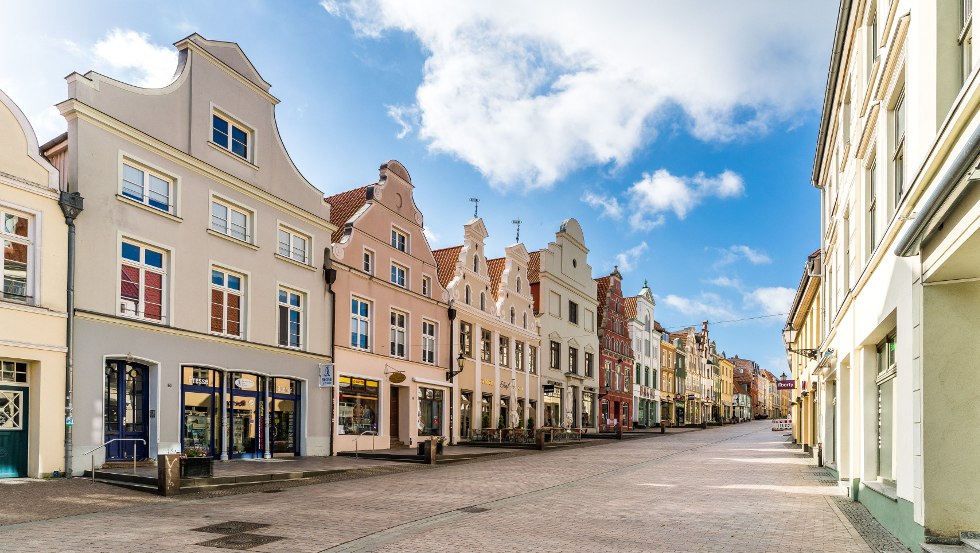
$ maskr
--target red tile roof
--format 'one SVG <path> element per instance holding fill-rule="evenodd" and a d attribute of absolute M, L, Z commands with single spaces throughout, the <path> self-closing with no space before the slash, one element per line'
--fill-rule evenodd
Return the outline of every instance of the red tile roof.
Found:
<path fill-rule="evenodd" d="M 530 283 L 536 283 L 540 281 L 540 257 L 541 251 L 534 251 L 529 253 L 530 259 L 528 264 L 527 273 L 528 279 Z"/>
<path fill-rule="evenodd" d="M 659 322 L 655 320 L 654 323 L 654 329 L 658 332 L 663 333 L 667 332 L 666 328 L 663 327 Z"/>
<path fill-rule="evenodd" d="M 610 280 L 610 276 L 606 276 L 594 279 L 597 284 L 597 295 L 598 305 L 597 324 L 599 328 L 603 328 L 603 322 L 607 297 L 607 293 L 609 288 Z"/>
<path fill-rule="evenodd" d="M 501 278 L 506 262 L 505 258 L 487 259 L 488 272 L 490 279 L 490 284 L 491 298 L 495 301 L 497 297 Z"/>
<path fill-rule="evenodd" d="M 368 185 L 357 188 L 340 193 L 326 198 L 326 202 L 331 205 L 330 215 L 331 223 L 337 226 L 337 230 L 332 234 L 332 242 L 337 243 L 343 235 L 345 223 L 349 220 L 351 216 L 361 208 L 367 201 L 367 193 Z"/>
<path fill-rule="evenodd" d="M 462 245 L 450 247 L 432 251 L 436 261 L 438 278 L 443 287 L 448 287 L 449 282 L 453 279 L 456 269 L 456 265 Z"/>
<path fill-rule="evenodd" d="M 629 297 L 625 297 L 623 305 L 624 305 L 625 316 L 627 320 L 636 318 L 637 310 L 637 296 L 631 296 Z"/>

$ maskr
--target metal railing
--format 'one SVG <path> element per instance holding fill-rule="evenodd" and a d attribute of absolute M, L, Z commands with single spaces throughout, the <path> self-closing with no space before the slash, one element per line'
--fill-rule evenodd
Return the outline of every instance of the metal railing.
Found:
<path fill-rule="evenodd" d="M 136 450 L 137 446 L 136 442 L 141 442 L 144 446 L 148 443 L 143 439 L 127 438 L 117 438 L 108 441 L 97 447 L 83 454 L 84 455 L 92 454 L 95 452 L 111 443 L 119 441 L 133 441 L 133 474 L 136 475 L 137 461 Z M 95 482 L 95 469 L 94 454 L 91 457 L 91 471 L 92 481 Z"/>
<path fill-rule="evenodd" d="M 372 449 L 371 447 L 372 454 L 375 450 L 375 440 L 378 435 L 377 431 L 365 431 L 355 437 L 355 458 L 358 458 L 359 453 L 358 442 L 359 438 L 365 435 L 372 435 Z"/>

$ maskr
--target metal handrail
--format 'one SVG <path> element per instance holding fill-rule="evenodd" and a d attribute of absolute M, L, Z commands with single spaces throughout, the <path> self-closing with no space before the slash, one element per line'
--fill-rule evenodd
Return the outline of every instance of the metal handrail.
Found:
<path fill-rule="evenodd" d="M 368 434 L 372 435 L 372 450 L 371 448 L 372 454 L 375 450 L 375 440 L 378 435 L 377 431 L 365 431 L 355 437 L 355 458 L 358 458 L 359 453 L 358 444 L 358 440 L 361 436 L 368 435 Z"/>
<path fill-rule="evenodd" d="M 146 440 L 133 438 L 117 438 L 108 441 L 97 447 L 87 452 L 83 453 L 83 455 L 91 454 L 106 446 L 111 443 L 119 441 L 130 441 L 134 442 L 133 447 L 133 473 L 136 474 L 136 442 L 141 442 L 145 445 L 147 444 Z M 91 457 L 91 467 L 92 481 L 95 482 L 95 471 L 94 454 Z"/>

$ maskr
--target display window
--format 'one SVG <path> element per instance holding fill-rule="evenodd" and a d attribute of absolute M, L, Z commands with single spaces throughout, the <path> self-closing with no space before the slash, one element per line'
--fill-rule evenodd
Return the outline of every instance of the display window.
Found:
<path fill-rule="evenodd" d="M 299 441 L 300 431 L 299 419 L 300 411 L 301 386 L 299 381 L 285 378 L 273 378 L 271 389 L 271 416 L 270 439 L 272 443 L 274 454 L 300 455 Z"/>
<path fill-rule="evenodd" d="M 418 392 L 419 414 L 418 428 L 420 436 L 438 436 L 442 435 L 441 428 L 444 394 L 442 390 L 438 389 L 419 387 Z"/>
<path fill-rule="evenodd" d="M 182 371 L 183 421 L 182 454 L 209 457 L 220 457 L 221 447 L 220 435 L 222 426 L 221 400 L 222 390 L 222 373 L 214 369 L 190 366 L 185 366 Z"/>
<path fill-rule="evenodd" d="M 348 434 L 359 435 L 365 432 L 378 432 L 379 381 L 342 375 L 338 378 L 339 388 L 338 434 Z"/>

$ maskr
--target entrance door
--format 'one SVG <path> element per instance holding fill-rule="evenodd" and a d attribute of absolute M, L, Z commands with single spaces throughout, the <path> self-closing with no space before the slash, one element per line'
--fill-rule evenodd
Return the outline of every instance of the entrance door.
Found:
<path fill-rule="evenodd" d="M 459 426 L 460 436 L 465 439 L 470 437 L 472 425 L 472 411 L 473 391 L 463 391 L 461 394 L 460 421 Z"/>
<path fill-rule="evenodd" d="M 137 460 L 144 460 L 148 458 L 149 445 L 148 422 L 148 378 L 149 368 L 145 365 L 118 360 L 109 360 L 105 366 L 104 435 L 104 442 L 114 441 L 106 446 L 106 461 L 132 461 L 135 454 Z"/>
<path fill-rule="evenodd" d="M 230 455 L 235 458 L 261 458 L 265 450 L 265 436 L 266 414 L 264 397 L 265 387 L 265 377 L 244 373 L 231 373 L 231 393 L 228 400 L 228 408 L 230 427 Z"/>
<path fill-rule="evenodd" d="M 26 477 L 28 460 L 28 389 L 23 387 L 12 387 L 0 386 L 0 478 L 15 477 Z"/>
<path fill-rule="evenodd" d="M 391 386 L 389 396 L 389 428 L 390 444 L 393 446 L 400 443 L 399 432 L 400 421 L 399 404 L 399 388 L 396 386 Z"/>

